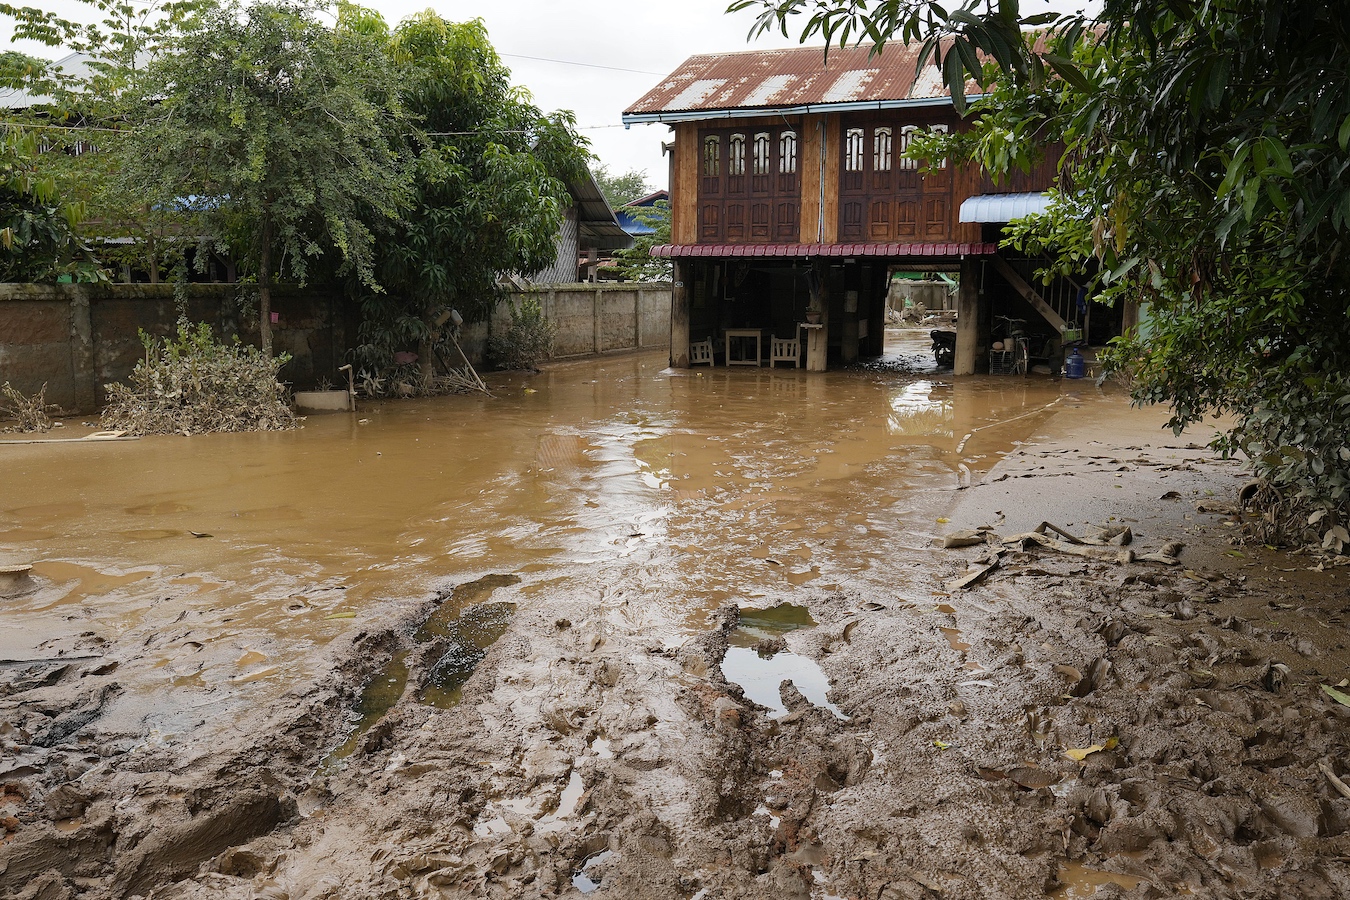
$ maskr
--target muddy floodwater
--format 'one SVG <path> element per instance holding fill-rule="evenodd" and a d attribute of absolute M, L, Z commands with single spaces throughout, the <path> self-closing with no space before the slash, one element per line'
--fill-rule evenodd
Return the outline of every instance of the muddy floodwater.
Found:
<path fill-rule="evenodd" d="M 492 395 L 362 404 L 358 412 L 310 416 L 299 431 L 78 443 L 95 426 L 67 420 L 48 443 L 0 442 L 0 900 L 323 900 L 595 897 L 599 900 L 1003 900 L 1007 898 L 1350 897 L 1350 680 L 1345 561 L 1265 547 L 1244 536 L 1254 514 L 1235 502 L 1244 468 L 1205 449 L 1212 430 L 1173 436 L 1161 411 L 1132 409 L 1122 387 L 1044 377 L 953 377 L 933 370 L 924 331 L 892 331 L 883 362 L 819 375 L 788 368 L 667 370 L 664 352 L 609 357 L 490 377 Z"/>
<path fill-rule="evenodd" d="M 793 369 L 665 371 L 664 353 L 552 366 L 544 374 L 498 379 L 492 399 L 458 397 L 364 406 L 357 415 L 311 415 L 298 432 L 143 438 L 134 442 L 4 446 L 0 515 L 0 563 L 32 563 L 44 589 L 7 606 L 0 659 L 37 657 L 93 627 L 122 636 L 189 621 L 210 646 L 164 654 L 152 709 L 131 709 L 165 732 L 180 730 L 181 701 L 164 701 L 161 686 L 193 691 L 227 683 L 233 699 L 265 697 L 312 673 L 313 649 L 368 618 L 381 600 L 418 596 L 436 586 L 500 572 L 526 578 L 522 600 L 539 591 L 564 591 L 582 599 L 630 598 L 628 615 L 674 643 L 723 602 L 754 602 L 786 585 L 884 584 L 893 578 L 894 536 L 936 529 L 928 510 L 965 476 L 957 466 L 987 467 L 1034 428 L 1049 404 L 1103 402 L 1097 390 L 1069 390 L 1049 379 L 979 379 L 956 382 L 948 375 L 835 372 L 821 377 Z M 922 345 L 910 343 L 908 360 L 923 367 Z"/>

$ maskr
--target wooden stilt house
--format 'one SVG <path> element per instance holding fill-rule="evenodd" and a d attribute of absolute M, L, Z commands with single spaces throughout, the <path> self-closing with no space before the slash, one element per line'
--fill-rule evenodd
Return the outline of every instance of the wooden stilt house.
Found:
<path fill-rule="evenodd" d="M 965 129 L 936 67 L 916 71 L 916 49 L 895 43 L 874 57 L 866 47 L 843 49 L 806 48 L 692 56 L 623 114 L 624 124 L 665 123 L 674 131 L 671 165 L 672 242 L 652 252 L 674 261 L 671 365 L 681 367 L 698 361 L 774 362 L 764 348 L 798 350 L 810 371 L 882 353 L 885 296 L 892 273 L 902 270 L 960 273 L 956 374 L 986 370 L 996 313 L 1028 319 L 1033 327 L 1058 335 L 1078 328 L 1081 293 L 1073 283 L 1032 287 L 1035 263 L 998 250 L 999 231 L 1012 218 L 1043 209 L 1057 170 L 1058 150 L 1049 146 L 1035 170 L 995 183 L 981 169 L 905 159 L 903 153 L 917 132 Z M 966 87 L 970 100 L 979 92 L 973 82 Z"/>

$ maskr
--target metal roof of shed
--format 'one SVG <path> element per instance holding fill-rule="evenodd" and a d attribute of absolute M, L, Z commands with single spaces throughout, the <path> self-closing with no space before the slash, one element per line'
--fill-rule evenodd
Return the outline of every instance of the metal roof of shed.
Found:
<path fill-rule="evenodd" d="M 836 111 L 950 104 L 950 95 L 939 70 L 930 63 L 920 73 L 916 66 L 920 47 L 894 43 L 873 56 L 870 47 L 830 48 L 827 59 L 824 47 L 815 47 L 694 55 L 623 113 L 624 123 L 691 120 L 729 116 L 811 112 L 819 108 Z M 966 82 L 968 96 L 976 96 L 980 90 L 974 82 Z"/>
<path fill-rule="evenodd" d="M 962 202 L 959 213 L 959 222 L 964 223 L 1007 223 L 1028 215 L 1042 213 L 1048 208 L 1050 201 L 1049 194 L 1041 192 L 980 195 L 973 196 Z"/>

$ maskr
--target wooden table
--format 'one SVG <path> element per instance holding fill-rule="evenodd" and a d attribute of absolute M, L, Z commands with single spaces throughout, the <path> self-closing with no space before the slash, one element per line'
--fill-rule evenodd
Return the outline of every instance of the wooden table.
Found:
<path fill-rule="evenodd" d="M 762 363 L 762 346 L 763 330 L 758 328 L 729 328 L 725 330 L 726 365 L 753 365 L 759 367 Z M 748 339 L 753 338 L 755 342 L 755 356 L 753 361 L 748 358 L 734 359 L 731 352 L 733 339 Z"/>

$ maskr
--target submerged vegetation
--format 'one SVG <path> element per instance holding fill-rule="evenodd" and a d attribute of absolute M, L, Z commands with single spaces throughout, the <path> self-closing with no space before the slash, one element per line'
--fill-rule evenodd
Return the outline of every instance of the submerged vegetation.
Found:
<path fill-rule="evenodd" d="M 258 349 L 235 342 L 218 342 L 206 324 L 190 325 L 182 321 L 175 336 L 164 340 L 141 332 L 145 353 L 134 369 L 127 384 L 109 384 L 107 403 L 101 417 L 101 426 L 134 434 L 181 434 L 290 429 L 298 424 L 277 373 L 290 359 L 288 354 L 272 357 Z"/>

